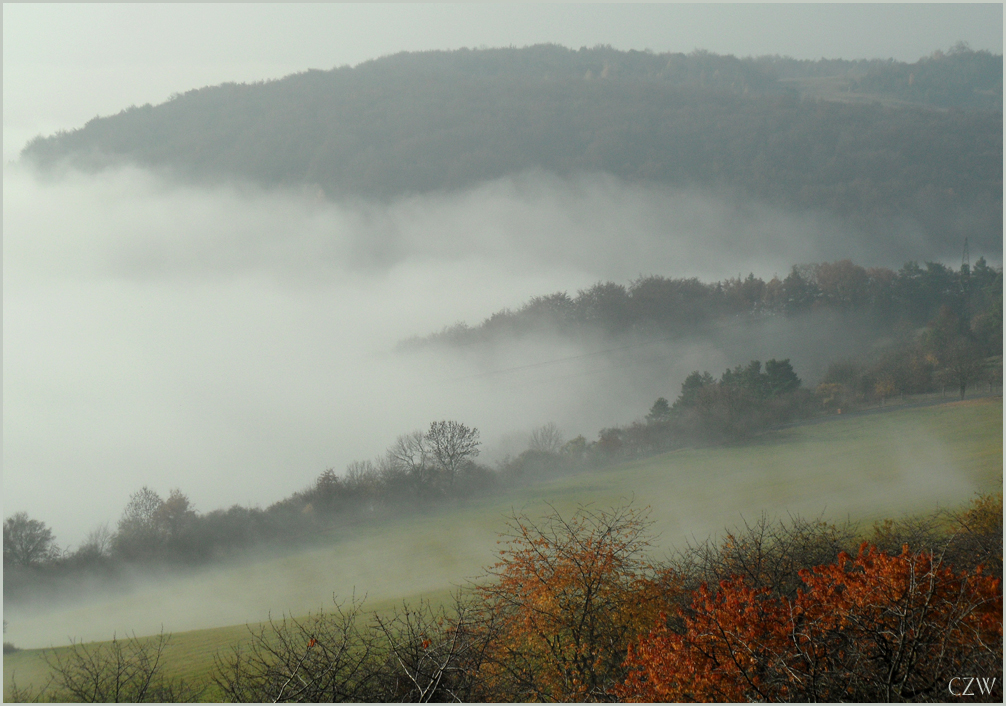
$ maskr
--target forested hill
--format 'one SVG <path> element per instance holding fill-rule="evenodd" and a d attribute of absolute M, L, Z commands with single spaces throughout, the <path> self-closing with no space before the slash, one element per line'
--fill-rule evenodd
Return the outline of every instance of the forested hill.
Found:
<path fill-rule="evenodd" d="M 602 281 L 570 297 L 565 291 L 532 298 L 518 309 L 497 311 L 475 326 L 459 323 L 427 336 L 409 339 L 399 344 L 404 350 L 435 344 L 462 346 L 550 333 L 573 338 L 603 336 L 613 339 L 620 336 L 684 338 L 697 335 L 710 335 L 717 327 L 742 321 L 763 322 L 782 317 L 798 317 L 829 312 L 854 317 L 858 325 L 884 332 L 884 338 L 896 331 L 915 333 L 941 316 L 951 316 L 961 323 L 984 356 L 1002 356 L 1003 269 L 991 267 L 980 257 L 973 268 L 966 264 L 958 272 L 937 262 L 908 262 L 897 272 L 884 268 L 864 268 L 848 260 L 795 266 L 783 280 L 776 276 L 767 282 L 752 275 L 705 284 L 696 278 L 670 279 L 659 276 L 641 277 L 628 286 Z"/>
<path fill-rule="evenodd" d="M 189 91 L 157 106 L 132 107 L 110 117 L 95 118 L 79 129 L 33 140 L 22 157 L 45 168 L 66 160 L 89 169 L 127 160 L 197 178 L 245 178 L 266 185 L 307 185 L 332 195 L 351 194 L 378 197 L 460 188 L 532 168 L 555 173 L 606 172 L 626 179 L 721 189 L 783 206 L 830 211 L 880 236 L 893 218 L 907 216 L 939 240 L 958 242 L 964 236 L 994 252 L 1002 243 L 1002 57 L 958 47 L 908 64 L 885 61 L 799 61 L 776 57 L 745 59 L 699 52 L 686 55 L 618 51 L 604 47 L 575 51 L 550 44 L 523 48 L 404 53 L 329 71 L 313 70 L 273 81 L 247 85 L 228 84 Z"/>

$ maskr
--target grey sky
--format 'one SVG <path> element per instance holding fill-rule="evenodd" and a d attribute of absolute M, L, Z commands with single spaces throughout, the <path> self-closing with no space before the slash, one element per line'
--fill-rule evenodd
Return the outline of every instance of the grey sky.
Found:
<path fill-rule="evenodd" d="M 553 42 L 573 47 L 609 44 L 616 48 L 688 52 L 698 48 L 741 56 L 775 54 L 804 58 L 892 58 L 909 62 L 965 39 L 973 48 L 1002 53 L 1002 4 L 662 4 L 475 4 L 459 5 L 407 4 L 3 4 L 4 160 L 12 160 L 27 140 L 37 134 L 78 127 L 93 116 L 112 114 L 132 104 L 159 103 L 174 93 L 227 81 L 241 82 L 277 78 L 296 71 L 358 63 L 397 51 L 516 45 Z"/>

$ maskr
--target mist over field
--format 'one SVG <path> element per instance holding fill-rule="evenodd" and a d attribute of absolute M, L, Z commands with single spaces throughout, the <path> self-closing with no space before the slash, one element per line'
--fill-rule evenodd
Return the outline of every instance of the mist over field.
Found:
<path fill-rule="evenodd" d="M 488 462 L 509 450 L 504 438 L 554 420 L 568 437 L 641 418 L 657 395 L 673 397 L 687 373 L 699 367 L 716 373 L 752 358 L 789 357 L 808 383 L 835 355 L 856 351 L 857 336 L 839 335 L 828 320 L 778 320 L 754 330 L 728 325 L 712 339 L 572 342 L 565 339 L 527 339 L 491 348 L 395 353 L 396 342 L 462 321 L 475 324 L 503 306 L 516 307 L 532 296 L 654 274 L 711 281 L 750 272 L 768 278 L 795 263 L 851 256 L 866 264 L 898 265 L 830 218 L 729 201 L 711 194 L 632 185 L 599 175 L 566 179 L 530 172 L 463 191 L 379 202 L 363 200 L 325 201 L 309 190 L 283 192 L 241 185 L 200 188 L 171 182 L 137 169 L 38 178 L 30 170 L 8 165 L 4 172 L 4 513 L 22 509 L 50 524 L 62 546 L 73 545 L 100 522 L 114 525 L 130 494 L 145 484 L 163 494 L 176 487 L 189 495 L 200 513 L 234 504 L 266 506 L 309 484 L 321 471 L 380 454 L 397 436 L 446 417 L 481 428 Z"/>
<path fill-rule="evenodd" d="M 849 515 L 866 519 L 897 516 L 903 511 L 953 506 L 965 502 L 988 481 L 975 441 L 995 437 L 1002 425 L 1001 414 L 988 414 L 993 404 L 966 402 L 951 411 L 914 410 L 799 427 L 783 443 L 751 444 L 731 449 L 689 449 L 653 464 L 644 460 L 518 491 L 503 498 L 481 499 L 441 514 L 395 516 L 356 531 L 342 527 L 321 546 L 249 554 L 238 562 L 225 562 L 191 571 L 177 566 L 126 570 L 116 591 L 82 580 L 64 600 L 25 600 L 4 607 L 10 623 L 7 637 L 23 648 L 65 644 L 70 636 L 83 640 L 103 640 L 113 633 L 151 635 L 162 629 L 173 634 L 214 626 L 239 625 L 332 608 L 332 600 L 365 599 L 372 610 L 422 595 L 432 599 L 481 576 L 500 548 L 496 541 L 509 512 L 524 512 L 533 518 L 549 512 L 549 505 L 567 514 L 586 499 L 596 507 L 614 507 L 628 502 L 653 508 L 652 555 L 659 559 L 694 543 L 766 517 L 824 518 L 841 524 Z M 246 637 L 243 628 L 234 628 L 235 639 Z"/>

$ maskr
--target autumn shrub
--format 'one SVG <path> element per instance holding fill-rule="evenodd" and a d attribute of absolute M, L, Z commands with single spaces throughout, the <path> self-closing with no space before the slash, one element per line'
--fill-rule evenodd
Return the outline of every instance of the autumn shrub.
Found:
<path fill-rule="evenodd" d="M 691 608 L 679 611 L 684 628 L 673 631 L 664 617 L 628 651 L 629 678 L 615 691 L 622 699 L 638 701 L 946 701 L 949 679 L 964 675 L 1001 675 L 1002 658 L 1002 597 L 1000 581 L 976 571 L 957 573 L 930 552 L 887 554 L 864 544 L 855 559 L 843 552 L 835 562 L 799 573 L 804 586 L 793 599 L 746 585 L 744 578 L 723 581 L 716 591 L 704 585 L 694 593 Z"/>
<path fill-rule="evenodd" d="M 556 512 L 537 523 L 524 516 L 513 518 L 497 563 L 491 568 L 489 580 L 474 587 L 482 605 L 484 628 L 492 631 L 479 671 L 480 699 L 507 701 L 615 701 L 615 687 L 626 678 L 625 660 L 628 644 L 651 625 L 677 590 L 671 573 L 649 565 L 642 552 L 648 547 L 646 514 L 624 507 L 607 512 L 582 508 L 568 520 Z"/>
<path fill-rule="evenodd" d="M 897 553 L 905 544 L 918 550 L 926 549 L 942 556 L 944 563 L 958 570 L 972 571 L 981 566 L 985 575 L 1002 578 L 1003 518 L 1002 492 L 980 494 L 962 510 L 942 510 L 929 514 L 876 521 L 866 538 L 869 543 L 888 553 Z"/>

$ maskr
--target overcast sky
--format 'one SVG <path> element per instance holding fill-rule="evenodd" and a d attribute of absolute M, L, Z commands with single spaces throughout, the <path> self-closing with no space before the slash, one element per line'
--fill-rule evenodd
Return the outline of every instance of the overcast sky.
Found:
<path fill-rule="evenodd" d="M 689 52 L 697 48 L 740 56 L 778 54 L 802 58 L 892 58 L 908 62 L 964 39 L 974 48 L 1002 52 L 1002 4 L 739 4 L 487 4 L 445 5 L 423 4 L 50 4 L 3 4 L 3 160 L 13 159 L 27 140 L 37 134 L 75 128 L 96 115 L 109 115 L 131 105 L 163 102 L 173 93 L 228 81 L 242 82 L 280 77 L 296 71 L 355 64 L 397 51 L 534 44 L 552 42 L 575 48 L 607 43 L 618 49 Z"/>

